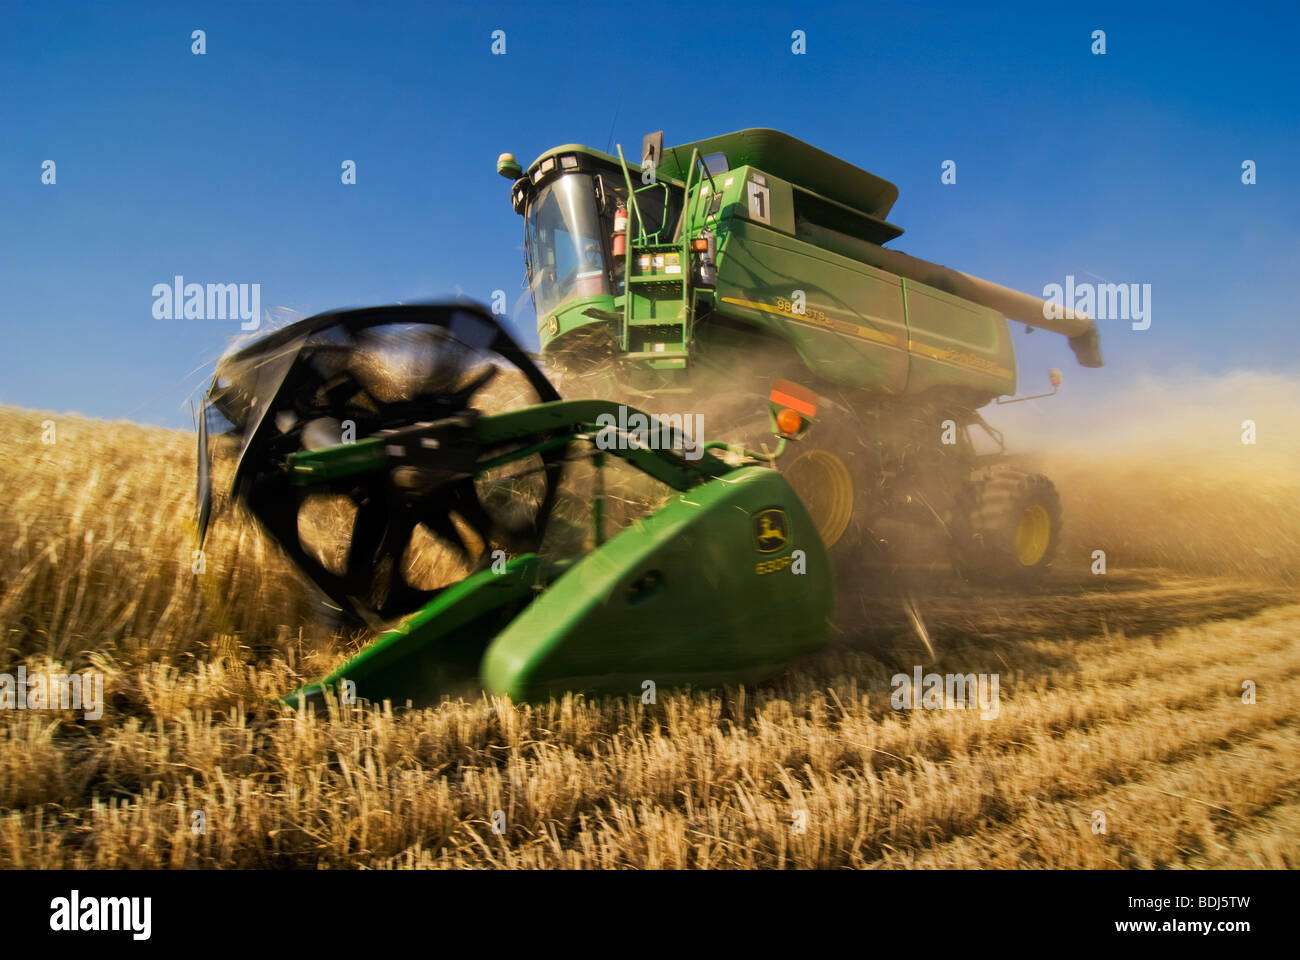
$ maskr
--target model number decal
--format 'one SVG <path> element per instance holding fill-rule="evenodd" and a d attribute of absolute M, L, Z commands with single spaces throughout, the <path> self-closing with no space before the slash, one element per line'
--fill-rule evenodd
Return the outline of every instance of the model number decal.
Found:
<path fill-rule="evenodd" d="M 761 561 L 756 564 L 755 573 L 760 576 L 778 572 L 790 566 L 794 560 L 794 553 L 786 556 L 774 559 Z"/>
<path fill-rule="evenodd" d="M 896 347 L 901 347 L 900 339 L 892 334 L 869 327 L 855 324 L 829 316 L 819 310 L 805 308 L 804 314 L 795 314 L 790 300 L 778 299 L 775 306 L 747 299 L 723 296 L 721 301 L 790 318 L 797 322 L 804 322 L 868 340 Z"/>
<path fill-rule="evenodd" d="M 823 311 L 805 306 L 803 313 L 798 313 L 794 310 L 792 302 L 781 298 L 776 298 L 775 303 L 778 310 L 784 313 L 814 322 L 829 323 L 831 319 Z M 854 326 L 849 323 L 845 326 Z"/>

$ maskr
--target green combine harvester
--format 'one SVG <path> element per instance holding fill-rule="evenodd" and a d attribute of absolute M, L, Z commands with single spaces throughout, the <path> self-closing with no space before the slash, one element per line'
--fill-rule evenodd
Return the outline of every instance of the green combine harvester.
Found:
<path fill-rule="evenodd" d="M 467 304 L 396 306 L 323 314 L 280 329 L 222 358 L 200 418 L 200 531 L 207 527 L 217 471 L 226 469 L 231 499 L 243 504 L 338 611 L 384 632 L 335 674 L 286 697 L 288 704 L 332 689 L 372 701 L 430 703 L 447 693 L 478 688 L 528 699 L 574 690 L 638 695 L 653 687 L 757 682 L 825 644 L 835 617 L 835 580 L 860 570 L 890 524 L 921 524 L 943 535 L 957 570 L 974 582 L 1032 585 L 1049 569 L 1059 544 L 1060 503 L 1050 480 L 1006 464 L 1001 437 L 977 411 L 1018 389 L 1008 319 L 1064 334 L 1081 365 L 1101 366 L 1098 334 L 1089 318 L 1048 319 L 1042 300 L 886 248 L 902 231 L 886 219 L 898 195 L 895 185 L 775 130 L 754 129 L 665 149 L 659 133 L 644 139 L 640 165 L 576 144 L 549 149 L 525 170 L 504 153 L 497 170 L 512 181 L 512 206 L 525 218 L 525 258 L 545 364 L 571 397 L 567 401 L 486 310 Z M 603 474 L 615 458 L 666 491 L 657 509 L 608 536 Z M 579 536 L 556 510 L 562 480 L 578 460 L 591 472 L 589 531 Z M 691 414 L 703 416 L 711 443 L 690 434 Z M 434 570 L 418 568 L 428 552 L 444 558 Z M 332 543 L 319 536 L 322 515 L 333 525 Z M 976 432 L 986 435 L 993 452 L 977 453 Z"/>

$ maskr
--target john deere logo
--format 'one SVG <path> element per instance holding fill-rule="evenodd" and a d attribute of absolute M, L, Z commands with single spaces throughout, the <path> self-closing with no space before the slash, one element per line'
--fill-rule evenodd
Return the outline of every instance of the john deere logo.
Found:
<path fill-rule="evenodd" d="M 776 508 L 768 508 L 753 515 L 755 544 L 759 553 L 773 553 L 784 548 L 788 540 L 788 530 L 786 516 L 783 510 Z"/>

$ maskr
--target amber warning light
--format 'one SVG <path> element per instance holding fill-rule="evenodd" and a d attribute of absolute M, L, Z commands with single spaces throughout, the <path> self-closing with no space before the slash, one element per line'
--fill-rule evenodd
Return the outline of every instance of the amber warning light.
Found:
<path fill-rule="evenodd" d="M 787 380 L 778 380 L 772 389 L 769 398 L 777 430 L 780 435 L 789 438 L 796 438 L 804 432 L 811 421 L 815 419 L 817 408 L 817 395 L 814 391 Z"/>

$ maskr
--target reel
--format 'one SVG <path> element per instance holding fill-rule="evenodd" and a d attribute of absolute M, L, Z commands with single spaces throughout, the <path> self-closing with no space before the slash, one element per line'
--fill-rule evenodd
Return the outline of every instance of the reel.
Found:
<path fill-rule="evenodd" d="M 528 552 L 538 549 L 554 506 L 564 451 L 554 447 L 511 457 L 522 444 L 485 447 L 472 427 L 485 414 L 560 399 L 554 387 L 489 313 L 473 304 L 418 304 L 328 312 L 291 324 L 226 355 L 219 363 L 200 416 L 198 490 L 200 543 L 210 520 L 216 466 L 232 467 L 230 498 L 246 507 L 296 566 L 344 613 L 371 626 L 415 612 L 452 584 L 432 585 L 411 574 L 416 557 L 434 543 L 442 564 L 480 571 L 491 563 L 493 551 Z M 351 450 L 373 449 L 376 442 L 401 446 L 386 469 L 306 478 L 293 467 L 296 455 L 332 449 L 345 461 Z M 435 436 L 404 443 L 401 436 L 421 427 L 436 427 Z"/>

